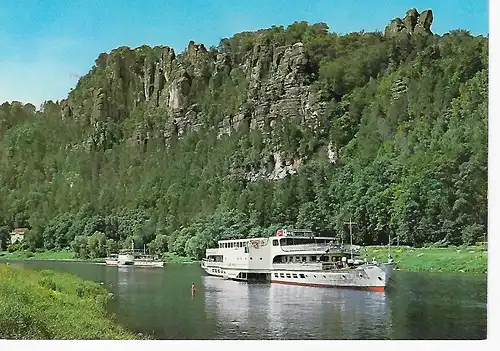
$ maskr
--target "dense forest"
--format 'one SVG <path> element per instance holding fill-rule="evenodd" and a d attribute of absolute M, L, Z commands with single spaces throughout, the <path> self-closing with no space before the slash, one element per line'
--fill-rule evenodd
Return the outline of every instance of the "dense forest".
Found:
<path fill-rule="evenodd" d="M 325 23 L 296 22 L 288 26 L 237 34 L 208 49 L 192 42 L 185 51 L 177 55 L 168 47 L 121 48 L 100 55 L 91 71 L 81 79 L 65 101 L 47 102 L 39 109 L 31 104 L 4 103 L 0 107 L 0 245 L 6 250 L 9 231 L 16 227 L 28 227 L 24 242 L 9 249 L 74 250 L 80 257 L 101 257 L 133 242 L 138 248 L 147 245 L 152 252 L 200 257 L 220 239 L 263 236 L 273 233 L 277 227 L 312 228 L 318 235 L 347 236 L 349 217 L 357 223 L 353 231 L 355 244 L 387 244 L 389 236 L 414 247 L 434 243 L 461 245 L 484 240 L 487 229 L 487 157 L 488 39 L 459 29 L 440 36 L 424 30 L 399 30 L 415 13 L 392 23 L 385 32 L 333 34 Z"/>

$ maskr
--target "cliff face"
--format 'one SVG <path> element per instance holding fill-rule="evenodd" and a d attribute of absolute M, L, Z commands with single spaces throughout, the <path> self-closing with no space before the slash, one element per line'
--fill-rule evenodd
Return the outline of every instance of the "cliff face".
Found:
<path fill-rule="evenodd" d="M 263 141 L 269 152 L 262 159 L 270 157 L 275 169 L 267 176 L 271 179 L 280 178 L 295 171 L 304 157 L 291 157 L 279 152 L 280 121 L 292 121 L 313 133 L 325 132 L 325 122 L 328 104 L 334 99 L 312 83 L 318 80 L 318 61 L 312 59 L 302 42 L 298 41 L 284 45 L 278 41 L 269 40 L 265 30 L 254 33 L 246 33 L 221 43 L 219 47 L 208 50 L 201 44 L 190 42 L 186 50 L 177 56 L 171 47 L 162 46 L 152 48 L 145 46 L 134 49 L 124 47 L 100 55 L 90 73 L 83 77 L 76 88 L 63 103 L 63 118 L 74 118 L 90 128 L 89 145 L 98 148 L 107 148 L 123 136 L 132 142 L 144 145 L 152 138 L 161 140 L 168 146 L 172 138 L 182 138 L 186 133 L 203 128 L 216 131 L 218 138 L 230 134 L 238 128 L 261 131 L 265 137 Z M 432 19 L 432 12 L 425 12 L 420 15 L 414 10 L 410 10 L 403 22 L 404 31 L 428 33 Z M 386 30 L 387 37 L 402 29 L 393 22 Z M 326 146 L 331 162 L 335 153 L 330 146 Z M 116 137 L 117 125 L 121 127 L 122 136 Z M 262 175 L 266 173 L 262 167 L 255 171 Z"/>
<path fill-rule="evenodd" d="M 91 142 L 96 147 L 105 144 L 110 132 L 106 127 L 110 123 L 122 123 L 136 112 L 145 113 L 156 111 L 163 123 L 157 130 L 149 130 L 141 118 L 135 120 L 133 138 L 139 143 L 145 143 L 150 137 L 162 138 L 167 145 L 172 136 L 179 137 L 202 126 L 217 131 L 218 137 L 232 132 L 244 123 L 252 130 L 268 130 L 275 134 L 280 133 L 274 127 L 277 120 L 290 119 L 313 128 L 318 128 L 318 116 L 324 113 L 326 102 L 321 100 L 321 92 L 313 92 L 310 84 L 315 80 L 309 58 L 302 43 L 277 47 L 257 41 L 251 49 L 243 55 L 240 62 L 235 62 L 229 53 L 206 50 L 204 46 L 190 42 L 186 52 L 176 56 L 173 49 L 166 47 L 142 47 L 134 50 L 121 48 L 100 56 L 96 61 L 96 66 L 80 83 L 63 104 L 63 118 L 75 118 L 92 127 Z M 208 110 L 210 101 L 202 108 L 200 98 L 216 102 L 221 94 L 237 99 L 230 110 L 213 112 L 217 114 L 225 112 L 220 118 L 210 118 Z M 279 166 L 282 162 L 280 153 L 274 153 L 274 161 L 278 166 L 271 177 L 281 177 L 293 171 L 294 167 Z M 289 166 L 300 161 L 287 160 Z M 229 87 L 234 88 L 231 92 L 223 91 Z"/>

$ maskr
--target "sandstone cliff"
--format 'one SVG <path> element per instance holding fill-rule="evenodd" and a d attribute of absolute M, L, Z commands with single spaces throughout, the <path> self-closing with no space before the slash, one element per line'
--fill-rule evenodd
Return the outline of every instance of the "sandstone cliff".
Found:
<path fill-rule="evenodd" d="M 76 119 L 89 128 L 88 145 L 94 147 L 112 147 L 117 125 L 122 126 L 121 131 L 129 142 L 145 145 L 151 138 L 158 139 L 168 146 L 172 138 L 182 138 L 185 134 L 202 128 L 216 131 L 219 138 L 241 128 L 260 131 L 264 134 L 267 153 L 263 158 L 262 166 L 249 175 L 252 180 L 261 175 L 274 179 L 293 173 L 303 160 L 304 156 L 293 152 L 284 154 L 280 149 L 281 121 L 293 121 L 313 133 L 324 133 L 328 112 L 328 105 L 338 100 L 314 84 L 318 79 L 318 60 L 313 58 L 301 40 L 283 45 L 279 40 L 269 40 L 268 30 L 251 33 L 242 33 L 230 39 L 223 40 L 218 47 L 207 50 L 203 44 L 197 44 L 191 41 L 184 52 L 177 54 L 168 46 L 151 47 L 145 46 L 134 49 L 122 47 L 100 55 L 91 71 L 80 80 L 76 88 L 63 103 L 63 117 Z M 431 34 L 432 11 L 428 10 L 420 14 L 412 8 L 403 20 L 396 19 L 385 29 L 386 38 L 401 32 L 410 35 L 414 33 Z M 335 148 L 330 145 L 324 145 L 331 162 L 335 162 Z M 269 160 L 274 169 L 269 174 L 264 166 Z M 379 67 L 366 77 L 374 76 L 383 68 Z"/>

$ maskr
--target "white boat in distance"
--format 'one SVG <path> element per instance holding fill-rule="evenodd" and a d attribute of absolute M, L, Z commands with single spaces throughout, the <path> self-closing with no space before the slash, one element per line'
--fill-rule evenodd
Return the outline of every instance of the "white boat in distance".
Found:
<path fill-rule="evenodd" d="M 387 263 L 367 262 L 359 258 L 361 246 L 339 244 L 333 237 L 315 237 L 311 231 L 306 229 L 297 229 L 291 230 L 277 229 L 275 236 L 269 237 L 218 241 L 218 248 L 206 250 L 206 257 L 202 261 L 201 266 L 208 274 L 234 280 L 245 281 L 266 281 L 274 283 L 322 287 L 341 287 L 383 292 L 388 284 L 394 263 L 390 259 Z"/>
<path fill-rule="evenodd" d="M 156 257 L 152 255 L 145 255 L 145 248 L 144 251 L 134 249 L 125 249 L 116 254 L 112 254 L 108 256 L 105 260 L 105 264 L 109 266 L 128 267 L 132 266 L 141 267 L 155 267 L 160 268 L 164 266 L 164 262 Z"/>

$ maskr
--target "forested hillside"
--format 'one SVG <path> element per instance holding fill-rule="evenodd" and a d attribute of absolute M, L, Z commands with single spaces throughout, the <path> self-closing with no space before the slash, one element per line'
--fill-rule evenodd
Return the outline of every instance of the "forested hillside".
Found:
<path fill-rule="evenodd" d="M 432 11 L 409 10 L 403 19 L 394 19 L 383 32 L 338 34 L 330 32 L 327 25 L 296 22 L 291 25 L 237 34 L 208 49 L 192 42 L 178 55 L 169 47 L 120 48 L 100 55 L 92 68 L 62 102 L 47 102 L 39 112 L 32 104 L 4 103 L 0 108 L 0 240 L 5 249 L 7 234 L 12 227 L 27 226 L 29 230 L 24 244 L 28 248 L 62 249 L 70 247 L 83 257 L 100 257 L 120 247 L 129 246 L 132 237 L 138 248 L 146 244 L 154 251 L 198 256 L 222 238 L 239 238 L 271 234 L 278 226 L 307 227 L 322 235 L 347 234 L 345 222 L 351 217 L 355 221 L 354 242 L 360 244 L 388 243 L 388 235 L 412 246 L 438 242 L 458 244 L 482 241 L 487 229 L 487 151 L 488 39 L 458 29 L 441 36 L 431 33 Z"/>

